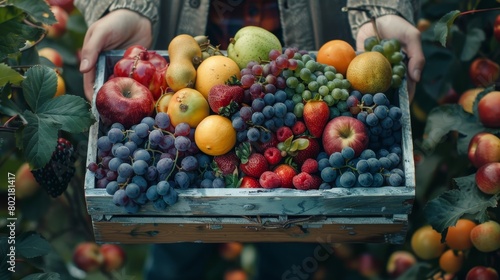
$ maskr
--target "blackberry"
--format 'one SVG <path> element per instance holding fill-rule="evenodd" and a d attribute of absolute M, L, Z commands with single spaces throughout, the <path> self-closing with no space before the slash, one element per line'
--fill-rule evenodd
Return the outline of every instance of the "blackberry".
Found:
<path fill-rule="evenodd" d="M 55 198 L 62 194 L 66 189 L 75 172 L 75 168 L 74 164 L 75 160 L 74 153 L 74 149 L 70 141 L 59 137 L 56 148 L 53 153 L 50 160 L 43 168 L 32 170 L 32 172 L 37 182 L 46 190 L 48 194 Z"/>

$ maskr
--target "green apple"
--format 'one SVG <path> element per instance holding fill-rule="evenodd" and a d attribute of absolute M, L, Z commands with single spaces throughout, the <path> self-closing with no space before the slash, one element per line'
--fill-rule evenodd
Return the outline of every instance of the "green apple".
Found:
<path fill-rule="evenodd" d="M 227 51 L 227 56 L 235 61 L 241 69 L 245 68 L 250 61 L 268 60 L 268 55 L 271 50 L 275 49 L 281 52 L 282 50 L 282 46 L 278 38 L 272 33 L 260 27 L 254 26 L 247 26 L 240 29 L 230 41 Z"/>

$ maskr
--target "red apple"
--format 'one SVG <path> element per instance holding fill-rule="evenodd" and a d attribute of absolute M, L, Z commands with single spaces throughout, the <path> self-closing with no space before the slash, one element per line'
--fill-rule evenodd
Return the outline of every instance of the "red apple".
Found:
<path fill-rule="evenodd" d="M 387 272 L 392 278 L 396 278 L 403 274 L 407 270 L 417 262 L 417 260 L 413 254 L 407 251 L 398 250 L 400 251 L 394 251 L 390 256 L 388 260 L 386 270 L 387 268 Z"/>
<path fill-rule="evenodd" d="M 469 75 L 472 82 L 476 87 L 487 87 L 493 83 L 499 78 L 500 74 L 500 66 L 495 62 L 487 58 L 476 58 L 471 64 L 469 70 Z"/>
<path fill-rule="evenodd" d="M 104 260 L 102 268 L 103 270 L 108 272 L 115 271 L 119 269 L 124 265 L 126 258 L 126 254 L 122 247 L 115 244 L 103 244 L 100 248 L 101 253 L 103 256 Z"/>
<path fill-rule="evenodd" d="M 168 63 L 166 59 L 154 51 L 148 51 L 143 46 L 133 45 L 126 50 L 122 59 L 117 62 L 114 67 L 113 74 L 117 77 L 130 77 L 136 80 L 145 86 L 149 88 L 155 100 L 158 100 L 163 93 L 166 92 L 168 86 L 165 77 L 165 73 L 168 67 Z"/>
<path fill-rule="evenodd" d="M 480 266 L 476 266 L 471 268 L 468 272 L 466 276 L 466 280 L 498 280 L 499 276 L 497 272 L 494 268 L 490 267 Z"/>
<path fill-rule="evenodd" d="M 493 220 L 488 221 L 484 222 L 477 225 L 471 230 L 470 234 L 470 238 L 473 245 L 478 251 L 483 252 L 492 252 L 500 249 L 500 224 Z"/>
<path fill-rule="evenodd" d="M 488 163 L 480 167 L 477 171 L 475 175 L 475 180 L 478 187 L 483 193 L 490 194 L 496 194 L 500 193 L 500 162 L 495 162 L 491 163 Z"/>
<path fill-rule="evenodd" d="M 154 99 L 149 89 L 132 78 L 124 77 L 117 77 L 105 82 L 99 90 L 96 96 L 96 107 L 104 124 L 109 125 L 116 122 L 120 123 L 128 128 L 135 124 L 138 124 L 144 117 L 151 116 L 154 111 Z"/>
<path fill-rule="evenodd" d="M 75 8 L 73 0 L 46 0 L 49 5 L 54 6 L 58 6 L 64 9 L 67 13 L 71 13 L 74 9 Z"/>
<path fill-rule="evenodd" d="M 369 141 L 368 132 L 364 124 L 357 119 L 349 116 L 340 116 L 330 120 L 326 125 L 322 137 L 322 143 L 325 151 L 329 156 L 335 152 L 340 152 L 345 147 L 349 146 L 354 149 L 356 157 L 365 149 L 366 149 Z"/>
<path fill-rule="evenodd" d="M 80 269 L 87 272 L 90 272 L 98 270 L 104 262 L 104 257 L 101 252 L 99 246 L 94 242 L 84 242 L 79 244 L 78 244 L 73 253 L 73 263 Z"/>
<path fill-rule="evenodd" d="M 44 57 L 54 64 L 54 66 L 59 67 L 63 67 L 63 59 L 61 55 L 56 49 L 49 47 L 44 47 L 39 50 L 38 53 L 40 57 Z"/>
<path fill-rule="evenodd" d="M 468 150 L 468 157 L 472 164 L 477 168 L 478 168 L 488 163 L 495 162 L 500 162 L 500 138 L 493 134 L 488 132 L 480 132 L 472 137 L 469 143 Z"/>
<path fill-rule="evenodd" d="M 494 128 L 500 128 L 500 91 L 491 91 L 482 97 L 479 101 L 478 106 L 478 110 L 479 118 L 481 122 L 485 127 Z"/>
<path fill-rule="evenodd" d="M 25 198 L 33 195 L 39 190 L 40 186 L 34 177 L 32 173 L 28 162 L 21 164 L 21 165 L 16 172 L 15 191 L 16 189 L 15 195 L 16 199 L 21 200 Z"/>
<path fill-rule="evenodd" d="M 62 36 L 66 31 L 66 27 L 69 16 L 67 11 L 62 8 L 58 6 L 51 6 L 50 8 L 57 22 L 51 25 L 45 25 L 45 29 L 47 30 L 47 37 L 52 38 L 58 38 Z"/>

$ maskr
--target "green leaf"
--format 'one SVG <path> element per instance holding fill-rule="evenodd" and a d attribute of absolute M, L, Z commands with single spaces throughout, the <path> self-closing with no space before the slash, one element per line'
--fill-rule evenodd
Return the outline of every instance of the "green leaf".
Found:
<path fill-rule="evenodd" d="M 309 140 L 304 138 L 300 138 L 295 140 L 292 142 L 297 143 L 297 150 L 304 150 L 308 147 L 310 142 L 309 141 Z"/>
<path fill-rule="evenodd" d="M 0 87 L 4 86 L 8 83 L 13 83 L 11 84 L 19 85 L 23 81 L 24 77 L 5 63 L 0 63 Z"/>
<path fill-rule="evenodd" d="M 424 130 L 423 148 L 430 151 L 435 149 L 438 144 L 441 143 L 444 138 L 449 132 L 454 131 L 459 132 L 461 142 L 468 142 L 477 132 L 488 130 L 478 120 L 475 116 L 463 110 L 463 108 L 458 104 L 446 104 L 434 108 L 429 112 L 426 124 Z M 457 149 L 460 154 L 466 154 L 466 148 L 462 145 L 457 145 Z"/>
<path fill-rule="evenodd" d="M 241 184 L 241 180 L 239 179 L 239 175 L 237 167 L 233 172 L 234 173 L 224 176 L 224 179 L 226 188 L 237 188 Z"/>
<path fill-rule="evenodd" d="M 50 252 L 52 248 L 49 242 L 36 232 L 26 232 L 17 237 L 16 248 L 18 254 L 25 258 L 33 258 L 46 255 Z"/>
<path fill-rule="evenodd" d="M 24 95 L 27 103 L 33 111 L 33 112 L 37 112 L 38 108 L 43 105 L 46 101 L 50 100 L 55 95 L 57 88 L 57 76 L 54 70 L 46 66 L 39 65 L 35 65 L 29 69 L 26 73 L 26 77 L 22 84 L 22 87 L 24 91 Z"/>
<path fill-rule="evenodd" d="M 24 15 L 22 10 L 17 8 L 13 6 L 5 6 L 0 9 L 0 24 L 11 20 L 16 18 L 20 19 L 24 18 Z"/>
<path fill-rule="evenodd" d="M 51 12 L 49 4 L 43 0 L 7 0 L 7 5 L 12 5 L 24 11 L 32 17 L 35 21 L 46 24 L 51 25 L 57 22 L 57 21 L 53 13 Z"/>
<path fill-rule="evenodd" d="M 460 11 L 456 10 L 452 11 L 451 11 L 439 19 L 439 21 L 435 24 L 434 31 L 435 40 L 439 41 L 444 48 L 446 45 L 447 39 L 450 29 L 453 24 L 454 20 L 460 15 Z"/>
<path fill-rule="evenodd" d="M 10 84 L 8 84 L 1 88 L 0 89 L 0 113 L 4 114 L 8 116 L 12 116 L 17 115 L 21 113 L 21 109 L 18 107 L 16 103 L 12 101 L 9 97 L 11 93 L 12 93 Z"/>
<path fill-rule="evenodd" d="M 28 122 L 23 131 L 23 137 L 22 142 L 25 157 L 32 167 L 34 169 L 42 168 L 44 165 L 48 163 L 56 146 L 58 136 L 58 132 L 62 125 L 48 118 L 41 118 L 29 111 L 25 111 L 24 116 Z"/>
<path fill-rule="evenodd" d="M 478 28 L 472 28 L 471 30 L 467 32 L 465 40 L 460 57 L 461 61 L 468 61 L 472 59 L 472 58 L 476 56 L 482 44 L 486 38 L 484 31 Z"/>
<path fill-rule="evenodd" d="M 4 22 L 0 23 L 0 38 L 3 38 L 0 41 L 0 60 L 3 61 L 9 54 L 13 54 L 18 53 L 21 48 L 25 47 L 26 41 L 35 41 L 39 39 L 45 33 L 45 29 L 42 27 L 30 26 L 24 23 L 23 22 L 24 16 L 22 15 Z"/>
<path fill-rule="evenodd" d="M 95 120 L 90 111 L 90 104 L 81 97 L 73 95 L 63 95 L 56 98 L 50 99 L 38 108 L 38 115 L 42 118 L 50 119 L 62 125 L 60 129 L 72 133 L 77 133 L 87 131 L 90 126 Z"/>
<path fill-rule="evenodd" d="M 49 272 L 47 273 L 37 273 L 29 275 L 21 279 L 22 280 L 57 280 L 61 279 L 59 274 L 55 272 Z"/>
<path fill-rule="evenodd" d="M 458 219 L 467 214 L 473 215 L 477 221 L 481 222 L 488 221 L 487 208 L 492 207 L 496 207 L 498 202 L 498 197 L 484 194 L 477 188 L 475 181 L 475 174 L 467 176 L 453 179 L 454 180 L 459 189 L 448 190 L 437 197 L 429 201 L 424 208 L 424 212 L 427 220 L 436 231 L 442 232 L 450 226 L 455 225 Z"/>

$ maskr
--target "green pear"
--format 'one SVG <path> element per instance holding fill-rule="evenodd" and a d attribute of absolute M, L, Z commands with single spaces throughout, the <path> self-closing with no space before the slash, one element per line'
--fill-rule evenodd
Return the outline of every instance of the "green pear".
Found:
<path fill-rule="evenodd" d="M 236 62 L 241 70 L 245 68 L 250 61 L 254 61 L 269 60 L 268 55 L 271 50 L 275 49 L 281 52 L 282 50 L 282 46 L 278 38 L 272 33 L 258 26 L 247 26 L 240 29 L 230 41 L 227 51 L 227 56 Z"/>

